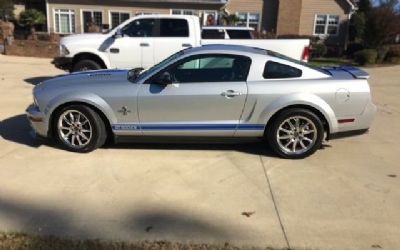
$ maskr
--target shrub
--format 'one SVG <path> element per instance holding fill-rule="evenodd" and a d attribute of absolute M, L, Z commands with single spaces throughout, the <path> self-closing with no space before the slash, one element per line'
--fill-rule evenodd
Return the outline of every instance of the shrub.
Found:
<path fill-rule="evenodd" d="M 312 57 L 317 58 L 322 57 L 326 55 L 328 50 L 326 45 L 322 43 L 318 43 L 318 44 L 313 45 L 312 50 Z"/>
<path fill-rule="evenodd" d="M 365 49 L 367 50 L 362 50 L 355 53 L 354 55 L 354 59 L 358 64 L 363 65 L 375 64 L 377 60 L 378 54 L 378 53 L 376 50 L 372 49 Z"/>
<path fill-rule="evenodd" d="M 376 62 L 380 64 L 384 61 L 389 50 L 389 47 L 387 46 L 382 46 L 378 48 L 377 49 L 377 60 Z"/>
<path fill-rule="evenodd" d="M 346 56 L 350 58 L 352 58 L 356 52 L 360 51 L 364 49 L 364 46 L 360 43 L 352 43 L 348 45 L 346 52 Z"/>
<path fill-rule="evenodd" d="M 384 61 L 389 63 L 396 64 L 400 64 L 400 45 L 391 45 L 390 47 L 389 45 L 388 51 L 387 53 Z"/>

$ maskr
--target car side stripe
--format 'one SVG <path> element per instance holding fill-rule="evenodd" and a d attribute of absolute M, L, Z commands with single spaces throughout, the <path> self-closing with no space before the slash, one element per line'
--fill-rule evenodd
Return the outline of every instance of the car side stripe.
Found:
<path fill-rule="evenodd" d="M 148 130 L 236 130 L 234 129 L 243 130 L 264 130 L 265 125 L 261 124 L 238 124 L 240 125 L 234 124 L 140 124 L 115 124 L 111 126 L 113 130 L 121 131 Z"/>

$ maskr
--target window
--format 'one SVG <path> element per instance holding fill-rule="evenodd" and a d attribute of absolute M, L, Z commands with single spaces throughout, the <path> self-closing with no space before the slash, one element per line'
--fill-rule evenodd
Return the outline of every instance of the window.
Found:
<path fill-rule="evenodd" d="M 116 27 L 122 23 L 130 18 L 130 13 L 118 12 L 111 12 L 111 27 L 112 29 Z"/>
<path fill-rule="evenodd" d="M 260 22 L 260 14 L 258 13 L 240 12 L 238 16 L 239 16 L 239 25 L 240 25 L 248 27 L 252 27 L 256 30 L 258 30 Z"/>
<path fill-rule="evenodd" d="M 194 10 L 186 9 L 172 9 L 171 12 L 171 14 L 178 15 L 198 15 L 198 11 Z"/>
<path fill-rule="evenodd" d="M 55 9 L 54 12 L 55 28 L 55 32 L 58 33 L 74 33 L 75 31 L 75 12 L 74 10 L 62 9 Z"/>
<path fill-rule="evenodd" d="M 202 38 L 205 39 L 225 39 L 225 33 L 223 29 L 203 29 L 202 32 Z"/>
<path fill-rule="evenodd" d="M 89 28 L 91 23 L 93 23 L 101 28 L 103 23 L 103 18 L 102 20 L 103 13 L 99 11 L 83 11 L 83 23 L 84 33 L 85 33 L 89 32 Z"/>
<path fill-rule="evenodd" d="M 316 15 L 314 29 L 314 34 L 317 35 L 337 35 L 339 31 L 339 16 L 337 15 Z"/>
<path fill-rule="evenodd" d="M 155 19 L 153 18 L 145 18 L 141 19 L 137 19 L 133 21 L 124 27 L 122 29 L 122 33 L 127 36 L 132 37 L 151 37 L 155 36 L 154 27 L 155 29 Z"/>
<path fill-rule="evenodd" d="M 188 59 L 184 59 L 184 62 L 178 64 L 168 71 L 170 72 L 173 78 L 174 82 L 184 83 L 197 82 L 213 82 L 246 81 L 251 62 L 249 58 L 241 56 L 225 55 L 203 55 L 199 56 L 193 56 Z"/>
<path fill-rule="evenodd" d="M 168 19 L 164 18 L 160 20 L 160 36 L 163 37 L 189 37 L 189 29 L 187 20 L 181 19 Z"/>
<path fill-rule="evenodd" d="M 232 39 L 252 39 L 251 31 L 249 30 L 242 30 L 228 29 L 227 32 L 231 40 Z"/>
<path fill-rule="evenodd" d="M 280 79 L 293 78 L 297 78 L 302 76 L 302 71 L 296 68 L 283 64 L 271 61 L 268 61 L 265 66 L 263 77 L 266 79 Z"/>

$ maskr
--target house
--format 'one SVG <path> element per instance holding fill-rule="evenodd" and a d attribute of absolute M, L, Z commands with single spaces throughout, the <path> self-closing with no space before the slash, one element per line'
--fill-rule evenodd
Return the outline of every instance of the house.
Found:
<path fill-rule="evenodd" d="M 327 42 L 336 45 L 343 45 L 346 41 L 350 16 L 356 10 L 352 0 L 46 0 L 47 26 L 47 31 L 63 34 L 88 32 L 88 25 L 91 21 L 105 28 L 113 28 L 134 15 L 155 13 L 160 14 L 186 14 L 199 16 L 203 25 L 215 25 L 221 23 L 223 14 L 237 14 L 239 18 L 237 25 L 250 26 L 260 31 L 274 32 L 280 35 L 300 35 L 319 36 L 327 40 Z"/>

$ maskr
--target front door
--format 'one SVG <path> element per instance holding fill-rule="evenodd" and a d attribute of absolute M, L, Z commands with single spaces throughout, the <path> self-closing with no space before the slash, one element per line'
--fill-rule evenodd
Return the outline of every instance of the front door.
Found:
<path fill-rule="evenodd" d="M 152 39 L 155 32 L 155 28 L 156 19 L 152 18 L 142 18 L 140 19 L 136 19 L 131 22 L 122 28 L 121 29 L 122 37 L 114 39 L 113 43 L 109 46 L 108 50 L 112 68 L 134 68 L 141 67 L 145 68 L 154 64 L 154 55 Z"/>
<path fill-rule="evenodd" d="M 239 124 L 247 93 L 247 86 L 246 81 L 250 65 L 250 59 L 246 57 L 222 54 L 205 54 L 190 56 L 169 67 L 150 79 L 140 87 L 138 99 L 139 117 L 140 127 L 144 135 L 189 136 L 233 136 Z M 167 85 L 160 84 L 158 80 L 165 72 L 169 75 L 172 83 Z"/>

